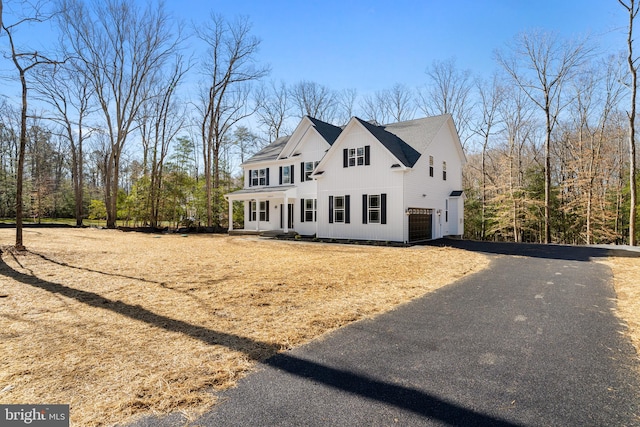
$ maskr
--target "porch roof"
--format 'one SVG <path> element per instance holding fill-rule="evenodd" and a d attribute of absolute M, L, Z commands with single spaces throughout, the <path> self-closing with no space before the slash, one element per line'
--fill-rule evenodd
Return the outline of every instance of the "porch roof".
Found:
<path fill-rule="evenodd" d="M 225 195 L 226 200 L 246 200 L 255 199 L 278 198 L 282 197 L 295 198 L 297 197 L 297 187 L 294 185 L 285 185 L 283 186 L 255 188 L 245 188 Z"/>

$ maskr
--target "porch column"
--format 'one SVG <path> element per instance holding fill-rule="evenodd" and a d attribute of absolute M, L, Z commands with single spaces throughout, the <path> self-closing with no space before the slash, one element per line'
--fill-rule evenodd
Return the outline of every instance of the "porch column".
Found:
<path fill-rule="evenodd" d="M 228 226 L 228 231 L 233 231 L 233 200 L 229 198 L 228 201 L 229 223 Z"/>
<path fill-rule="evenodd" d="M 255 199 L 256 211 L 256 231 L 259 231 L 260 229 L 260 201 L 257 199 Z"/>
<path fill-rule="evenodd" d="M 285 192 L 284 199 L 283 210 L 282 215 L 283 213 L 283 219 L 284 233 L 288 233 L 288 197 Z"/>

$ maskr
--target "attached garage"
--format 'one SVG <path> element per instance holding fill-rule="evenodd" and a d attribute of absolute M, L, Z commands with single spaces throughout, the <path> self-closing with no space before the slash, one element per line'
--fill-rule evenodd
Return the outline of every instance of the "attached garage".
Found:
<path fill-rule="evenodd" d="M 412 242 L 428 240 L 432 240 L 433 216 L 433 209 L 417 208 L 409 208 L 408 213 L 409 241 Z"/>

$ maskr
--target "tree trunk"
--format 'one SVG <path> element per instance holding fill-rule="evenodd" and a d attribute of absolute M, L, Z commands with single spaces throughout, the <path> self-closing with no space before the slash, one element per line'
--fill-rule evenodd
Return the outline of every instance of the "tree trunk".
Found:
<path fill-rule="evenodd" d="M 118 187 L 117 180 L 118 182 L 117 164 L 114 158 L 113 147 L 112 147 L 107 159 L 105 171 L 105 205 L 107 217 L 107 228 L 112 229 L 116 229 L 117 205 L 117 191 Z"/>
<path fill-rule="evenodd" d="M 633 23 L 639 9 L 635 6 L 635 0 L 631 0 L 628 6 L 620 0 L 620 2 L 629 12 L 629 23 L 627 37 L 627 41 L 628 53 L 627 60 L 631 77 L 631 96 L 630 113 L 628 114 L 629 124 L 629 162 L 630 198 L 629 229 L 629 244 L 633 246 L 636 244 L 635 232 L 637 191 L 636 178 L 636 168 L 635 126 L 636 108 L 637 76 L 637 69 L 633 55 Z"/>
<path fill-rule="evenodd" d="M 26 134 L 27 130 L 27 85 L 24 70 L 20 69 L 20 77 L 22 88 L 21 128 L 20 132 L 18 161 L 17 170 L 16 199 L 16 234 L 15 249 L 19 251 L 24 251 L 25 247 L 23 243 L 23 200 L 22 202 L 23 192 L 24 164 L 27 138 Z"/>
<path fill-rule="evenodd" d="M 544 243 L 548 245 L 551 241 L 551 208 L 550 204 L 551 200 L 551 156 L 550 152 L 551 136 L 552 131 L 550 113 L 548 109 L 546 112 L 546 128 L 545 151 L 545 190 L 544 213 L 545 220 L 544 235 Z"/>
<path fill-rule="evenodd" d="M 488 140 L 488 135 L 485 139 L 483 147 L 481 163 L 482 175 L 482 193 L 481 197 L 482 201 L 481 214 L 481 240 L 485 240 L 486 236 L 486 208 L 487 204 L 486 199 L 486 155 Z"/>

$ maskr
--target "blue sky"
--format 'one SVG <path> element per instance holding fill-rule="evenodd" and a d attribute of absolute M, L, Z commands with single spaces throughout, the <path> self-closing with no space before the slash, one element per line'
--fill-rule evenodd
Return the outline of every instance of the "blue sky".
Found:
<path fill-rule="evenodd" d="M 346 0 L 300 1 L 197 0 L 186 3 L 170 0 L 166 6 L 177 15 L 189 22 L 206 18 L 212 10 L 229 18 L 239 15 L 247 15 L 253 24 L 253 33 L 262 40 L 260 57 L 273 68 L 270 78 L 293 83 L 302 80 L 311 80 L 335 89 L 355 88 L 361 94 L 389 88 L 398 82 L 411 87 L 422 85 L 426 80 L 425 70 L 435 61 L 455 57 L 459 67 L 481 75 L 488 75 L 498 67 L 493 58 L 494 49 L 502 47 L 519 32 L 539 28 L 558 32 L 562 37 L 591 36 L 604 52 L 625 50 L 625 26 L 627 22 L 624 9 L 614 0 L 460 0 L 453 2 L 439 0 L 407 1 Z"/>
<path fill-rule="evenodd" d="M 231 19 L 238 15 L 248 16 L 253 25 L 253 34 L 262 40 L 259 60 L 272 66 L 271 79 L 292 84 L 302 80 L 314 81 L 335 90 L 356 89 L 359 95 L 390 88 L 397 82 L 412 88 L 424 85 L 428 79 L 424 71 L 434 62 L 455 58 L 460 69 L 469 69 L 476 75 L 488 76 L 498 67 L 493 58 L 494 49 L 503 48 L 517 33 L 536 28 L 554 31 L 567 38 L 589 35 L 598 43 L 602 52 L 615 52 L 625 49 L 625 27 L 628 21 L 624 9 L 614 0 L 460 0 L 453 2 L 441 0 L 399 0 L 391 1 L 369 0 L 310 0 L 306 1 L 260 0 L 165 0 L 168 11 L 188 25 L 206 20 L 212 11 Z M 20 42 L 46 50 L 46 44 L 54 38 L 42 34 L 43 29 L 38 27 L 37 32 L 29 30 L 19 33 Z M 0 74 L 12 74 L 11 64 L 6 61 L 0 66 Z M 5 13 L 10 3 L 19 4 L 19 0 L 6 0 Z M 192 48 L 197 48 L 197 38 L 191 38 Z M 6 37 L 0 37 L 3 50 L 7 42 Z"/>

